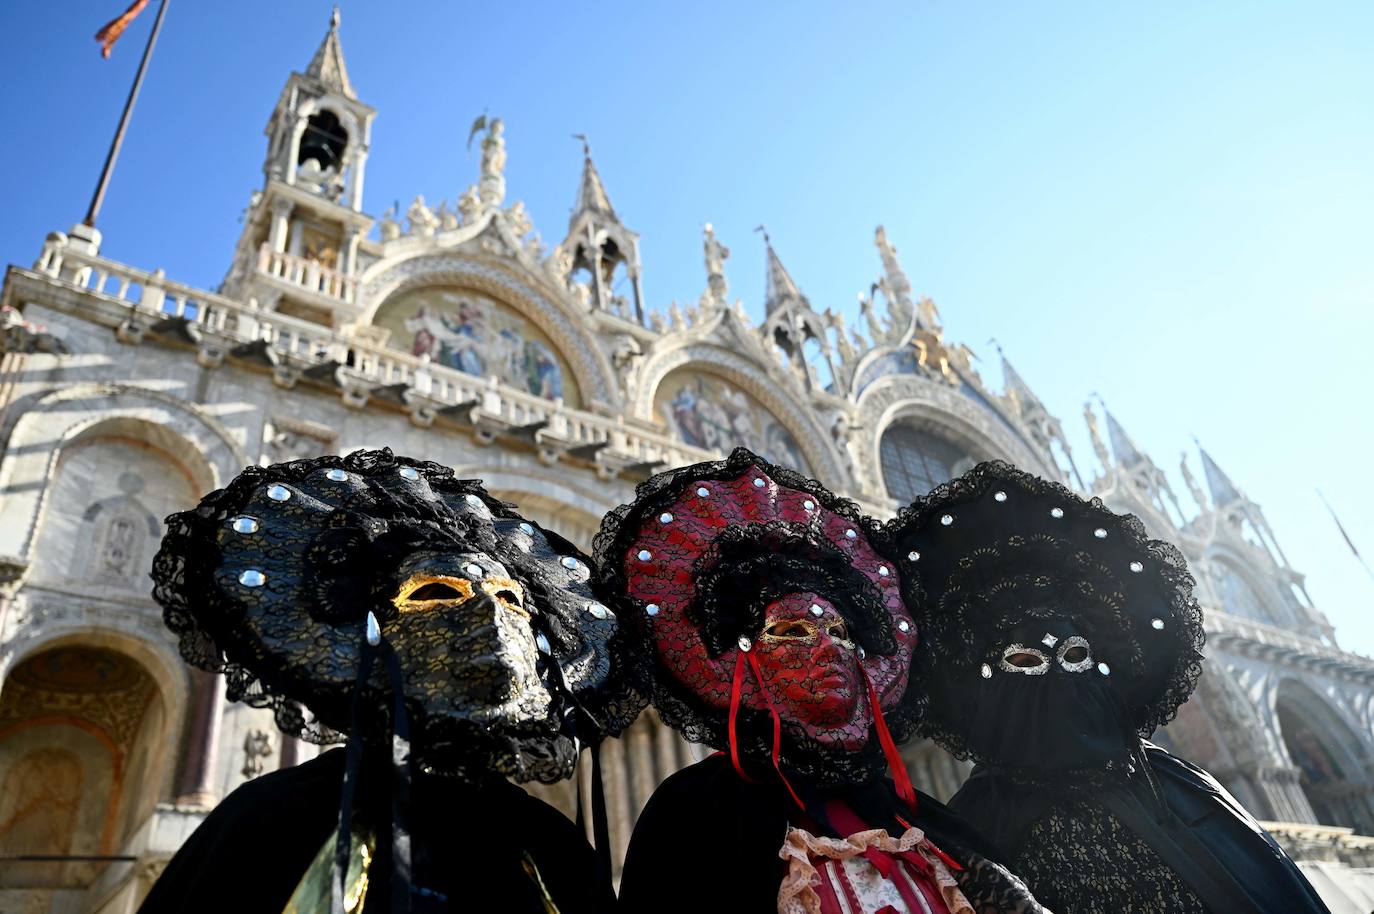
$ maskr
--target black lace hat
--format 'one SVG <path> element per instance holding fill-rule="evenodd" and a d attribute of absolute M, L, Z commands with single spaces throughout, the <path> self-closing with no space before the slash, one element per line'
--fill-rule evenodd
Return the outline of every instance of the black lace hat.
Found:
<path fill-rule="evenodd" d="M 595 593 L 590 560 L 562 537 L 527 520 L 472 480 L 457 479 L 447 466 L 395 456 L 387 449 L 250 468 L 191 510 L 172 515 L 153 569 L 154 593 L 188 663 L 226 675 L 229 698 L 272 709 L 282 730 L 314 742 L 334 742 L 351 729 L 364 739 L 385 738 L 393 725 L 395 682 L 382 667 L 361 666 L 364 643 L 385 644 L 398 662 L 415 761 L 428 769 L 477 779 L 491 772 L 522 780 L 556 781 L 572 774 L 578 744 L 621 732 L 644 706 L 627 684 L 617 618 Z M 360 721 L 352 707 L 355 685 L 367 710 Z"/>
<path fill-rule="evenodd" d="M 1173 545 L 1149 538 L 1138 517 L 1113 513 L 1098 499 L 1085 500 L 1061 485 L 1018 470 L 1004 461 L 984 462 L 906 507 L 881 530 L 880 548 L 901 570 L 906 602 L 915 609 L 923 636 L 914 661 L 913 679 L 924 686 L 910 700 L 927 703 L 921 729 L 959 757 L 998 762 L 970 744 L 970 706 L 991 677 L 1028 661 L 1089 673 L 1110 684 L 1130 728 L 1144 737 L 1171 720 L 1193 691 L 1201 671 L 1202 619 L 1184 557 Z M 1057 619 L 1064 631 L 1058 636 L 1042 630 L 1042 620 Z"/>

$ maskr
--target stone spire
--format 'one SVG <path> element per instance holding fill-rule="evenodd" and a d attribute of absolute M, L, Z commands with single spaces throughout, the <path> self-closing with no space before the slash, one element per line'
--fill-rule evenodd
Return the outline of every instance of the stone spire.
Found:
<path fill-rule="evenodd" d="M 1009 392 L 1015 392 L 1023 413 L 1035 410 L 1048 414 L 1042 403 L 1019 374 L 999 346 L 998 350 L 1001 361 L 1005 389 Z"/>
<path fill-rule="evenodd" d="M 1223 508 L 1231 504 L 1243 501 L 1244 497 L 1228 476 L 1217 464 L 1204 448 L 1198 443 L 1205 476 L 1213 501 L 1218 508 Z"/>
<path fill-rule="evenodd" d="M 1134 443 L 1121 425 L 1104 405 L 1103 409 L 1108 427 L 1108 433 L 1113 453 L 1117 462 L 1129 469 L 1139 465 L 1147 460 L 1145 456 Z"/>
<path fill-rule="evenodd" d="M 613 221 L 619 221 L 617 217 L 590 153 L 590 148 L 585 136 L 578 135 L 583 142 L 584 158 L 584 165 L 577 199 L 570 222 L 575 222 L 582 213 L 591 213 Z"/>
<path fill-rule="evenodd" d="M 771 244 L 771 240 L 766 231 L 760 227 L 765 241 L 767 261 L 765 295 L 765 313 L 770 314 L 790 304 L 801 304 L 809 311 L 810 304 L 788 272 Z"/>
<path fill-rule="evenodd" d="M 306 69 L 305 74 L 320 82 L 326 89 L 336 92 L 349 99 L 357 98 L 350 81 L 339 38 L 340 15 L 339 8 L 335 6 L 331 15 L 330 26 L 327 33 Z"/>

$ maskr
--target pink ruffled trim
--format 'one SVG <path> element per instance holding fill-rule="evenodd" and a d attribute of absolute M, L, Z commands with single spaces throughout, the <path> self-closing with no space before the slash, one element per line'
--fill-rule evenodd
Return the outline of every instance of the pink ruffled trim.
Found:
<path fill-rule="evenodd" d="M 921 828 L 910 828 L 900 838 L 894 839 L 883 828 L 857 832 L 843 839 L 817 837 L 802 829 L 790 827 L 778 856 L 789 864 L 778 894 L 778 914 L 820 914 L 820 899 L 815 889 L 821 877 L 811 861 L 812 856 L 843 860 L 861 855 L 870 847 L 890 853 L 902 853 L 913 849 L 932 866 L 938 888 L 951 914 L 977 914 L 958 887 L 954 877 L 942 860 L 932 852 Z"/>

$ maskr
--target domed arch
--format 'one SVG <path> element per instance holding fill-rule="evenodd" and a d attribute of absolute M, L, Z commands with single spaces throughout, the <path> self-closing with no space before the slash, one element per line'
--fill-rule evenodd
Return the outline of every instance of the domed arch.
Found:
<path fill-rule="evenodd" d="M 225 484 L 251 460 L 231 431 L 196 405 L 157 391 L 121 384 L 78 384 L 38 397 L 16 423 L 0 467 L 0 489 L 7 494 L 0 501 L 0 553 L 29 562 L 63 452 L 77 443 L 107 434 L 141 441 L 174 457 L 199 495 Z"/>
<path fill-rule="evenodd" d="M 379 314 L 406 294 L 425 289 L 445 289 L 469 291 L 490 299 L 522 318 L 549 339 L 553 349 L 566 363 L 583 401 L 620 406 L 621 396 L 610 361 L 588 333 L 584 315 L 557 296 L 546 295 L 533 276 L 524 276 L 493 261 L 451 251 L 419 253 L 400 259 L 383 260 L 363 274 L 360 300 L 365 304 L 357 319 L 363 324 L 376 324 Z"/>
<path fill-rule="evenodd" d="M 1296 678 L 1286 677 L 1278 682 L 1273 697 L 1274 713 L 1286 753 L 1299 772 L 1299 784 L 1320 824 L 1353 827 L 1359 835 L 1374 832 L 1374 782 L 1369 771 L 1372 759 L 1368 737 L 1362 739 L 1357 728 L 1336 704 Z"/>
<path fill-rule="evenodd" d="M 907 493 L 895 494 L 883 466 L 882 456 L 884 437 L 900 429 L 909 428 L 943 443 L 951 455 L 956 452 L 963 455 L 963 459 L 949 461 L 945 469 L 955 475 L 977 462 L 995 458 L 1006 459 L 1028 471 L 1057 478 L 1059 473 L 1044 467 L 1036 456 L 992 414 L 950 386 L 909 375 L 896 375 L 878 379 L 867 387 L 858 405 L 863 417 L 863 433 L 854 443 L 859 473 L 872 496 L 901 502 Z"/>
<path fill-rule="evenodd" d="M 631 410 L 636 417 L 650 421 L 668 421 L 656 414 L 669 390 L 664 383 L 693 376 L 717 380 L 727 386 L 719 391 L 738 400 L 736 412 L 741 414 L 750 400 L 786 434 L 786 439 L 770 435 L 767 429 L 759 429 L 756 441 L 738 440 L 742 436 L 729 433 L 736 423 L 725 422 L 728 432 L 691 441 L 679 434 L 685 443 L 726 453 L 737 445 L 751 446 L 763 456 L 779 463 L 789 463 L 786 451 L 794 449 L 805 465 L 794 468 L 819 479 L 832 487 L 848 488 L 850 474 L 835 445 L 833 435 L 818 420 L 815 411 L 787 394 L 786 385 L 780 383 L 761 365 L 739 353 L 711 343 L 697 343 L 652 355 L 641 370 L 641 380 Z M 766 453 L 770 439 L 779 451 L 784 453 Z"/>
<path fill-rule="evenodd" d="M 1291 626 L 1294 621 L 1291 614 L 1274 592 L 1275 588 L 1256 575 L 1244 557 L 1225 546 L 1214 544 L 1205 555 L 1207 587 L 1216 602 L 1217 608 L 1231 615 L 1282 627 Z"/>

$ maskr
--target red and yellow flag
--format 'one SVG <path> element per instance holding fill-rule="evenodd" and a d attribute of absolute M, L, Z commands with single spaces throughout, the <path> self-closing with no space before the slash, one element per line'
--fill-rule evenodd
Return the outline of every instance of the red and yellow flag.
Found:
<path fill-rule="evenodd" d="M 114 44 L 140 12 L 147 6 L 149 0 L 133 0 L 129 7 L 120 15 L 105 25 L 95 34 L 95 38 L 101 45 L 101 53 L 104 58 L 109 58 Z"/>

